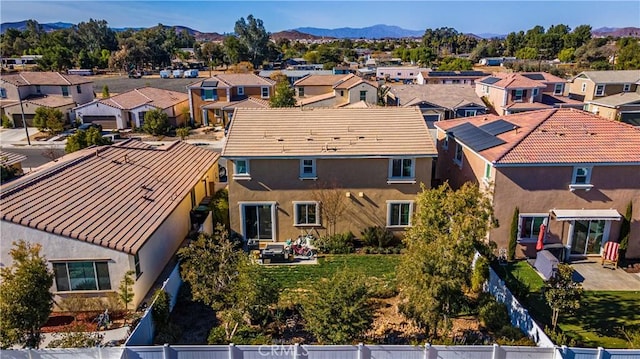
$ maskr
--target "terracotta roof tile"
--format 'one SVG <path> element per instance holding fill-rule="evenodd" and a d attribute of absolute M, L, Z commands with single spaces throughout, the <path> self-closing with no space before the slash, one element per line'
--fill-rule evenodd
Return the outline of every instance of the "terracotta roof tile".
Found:
<path fill-rule="evenodd" d="M 45 96 L 37 97 L 32 97 L 22 102 L 28 102 L 38 106 L 48 107 L 51 108 L 55 108 L 70 105 L 75 105 L 74 100 L 70 97 L 66 97 L 58 95 L 49 95 Z"/>
<path fill-rule="evenodd" d="M 0 151 L 0 165 L 5 166 L 10 166 L 21 162 L 27 159 L 27 157 L 21 154 L 14 153 L 12 152 Z"/>
<path fill-rule="evenodd" d="M 426 84 L 424 85 L 411 85 L 393 86 L 390 90 L 391 94 L 400 100 L 400 106 L 412 106 L 423 102 L 427 102 L 439 106 L 450 109 L 455 109 L 466 104 L 473 103 L 484 106 L 482 99 L 476 93 L 474 87 L 467 85 L 450 84 L 446 85 L 438 84 Z"/>
<path fill-rule="evenodd" d="M 238 109 L 234 116 L 222 154 L 227 157 L 271 157 L 294 156 L 337 157 L 422 156 L 434 156 L 437 152 L 432 141 L 425 122 L 419 110 L 412 108 L 392 108 L 312 109 L 302 110 L 298 108 L 259 109 Z"/>
<path fill-rule="evenodd" d="M 335 75 L 310 75 L 302 78 L 298 80 L 294 83 L 294 86 L 334 86 L 356 75 L 351 74 L 345 75 Z"/>
<path fill-rule="evenodd" d="M 275 81 L 268 78 L 263 77 L 250 73 L 252 74 L 218 74 L 211 77 L 205 80 L 199 81 L 188 86 L 196 88 L 201 87 L 204 82 L 218 81 L 217 88 L 231 87 L 242 86 L 271 86 L 275 85 Z"/>
<path fill-rule="evenodd" d="M 502 119 L 520 127 L 496 136 L 506 143 L 477 152 L 487 160 L 497 164 L 566 164 L 589 163 L 640 163 L 640 129 L 617 121 L 609 120 L 581 110 L 566 108 L 524 112 L 505 116 L 488 115 L 436 122 L 436 127 L 445 131 L 466 122 L 479 126 Z"/>
<path fill-rule="evenodd" d="M 378 84 L 374 82 L 365 80 L 360 77 L 353 75 L 352 74 L 350 78 L 346 79 L 334 87 L 336 89 L 350 89 L 362 83 L 366 83 L 376 88 L 378 88 Z"/>
<path fill-rule="evenodd" d="M 486 84 L 491 86 L 505 89 L 518 88 L 543 88 L 547 86 L 541 82 L 530 79 L 518 73 L 495 73 L 495 74 L 479 79 L 477 82 Z M 500 80 L 493 82 L 487 82 L 485 81 L 490 78 L 496 78 Z"/>
<path fill-rule="evenodd" d="M 3 189 L 0 196 L 1 219 L 7 221 L 128 253 L 136 253 L 147 240 L 187 195 L 193 186 L 197 184 L 208 169 L 216 163 L 219 154 L 178 141 L 162 147 L 153 147 L 138 141 L 130 140 L 116 145 L 91 148 L 80 151 L 61 163 L 25 176 Z"/>
<path fill-rule="evenodd" d="M 163 109 L 174 106 L 183 102 L 188 101 L 188 95 L 185 93 L 150 87 L 144 87 L 122 93 L 100 101 L 103 104 L 121 109 L 129 110 L 143 105 L 148 104 L 158 108 Z"/>
<path fill-rule="evenodd" d="M 32 72 L 24 71 L 22 72 L 7 74 L 3 74 L 1 79 L 16 86 L 45 85 L 59 85 L 63 86 L 74 85 L 94 82 L 91 79 L 77 75 L 69 75 L 56 72 Z"/>

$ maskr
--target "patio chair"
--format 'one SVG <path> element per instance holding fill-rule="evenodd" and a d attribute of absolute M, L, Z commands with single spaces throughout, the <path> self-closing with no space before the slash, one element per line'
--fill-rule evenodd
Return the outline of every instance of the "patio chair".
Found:
<path fill-rule="evenodd" d="M 614 271 L 617 267 L 619 256 L 618 252 L 619 248 L 619 243 L 609 241 L 605 243 L 601 258 L 601 265 L 604 266 L 606 262 L 610 262 L 613 266 Z"/>

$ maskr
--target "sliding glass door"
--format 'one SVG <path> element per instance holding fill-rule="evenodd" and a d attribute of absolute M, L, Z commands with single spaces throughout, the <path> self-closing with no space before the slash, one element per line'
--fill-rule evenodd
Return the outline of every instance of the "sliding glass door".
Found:
<path fill-rule="evenodd" d="M 243 234 L 246 239 L 271 240 L 274 240 L 274 221 L 273 214 L 274 204 L 242 204 L 242 212 L 244 223 Z"/>

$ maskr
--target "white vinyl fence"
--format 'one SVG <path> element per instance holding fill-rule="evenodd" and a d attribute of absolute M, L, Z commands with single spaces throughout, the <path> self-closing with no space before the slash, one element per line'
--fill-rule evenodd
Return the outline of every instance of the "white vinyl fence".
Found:
<path fill-rule="evenodd" d="M 152 310 L 154 303 L 152 302 L 150 306 L 146 309 L 144 314 L 126 341 L 125 346 L 149 345 L 153 344 L 155 328 L 152 316 Z M 169 276 L 164 282 L 161 288 L 170 295 L 170 311 L 174 308 L 182 281 L 179 272 L 179 264 L 178 262 Z"/>

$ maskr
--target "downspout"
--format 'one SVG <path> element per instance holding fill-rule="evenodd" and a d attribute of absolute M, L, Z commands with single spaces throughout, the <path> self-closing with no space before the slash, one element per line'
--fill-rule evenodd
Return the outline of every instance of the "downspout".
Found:
<path fill-rule="evenodd" d="M 194 125 L 194 112 L 193 103 L 191 87 L 190 89 L 189 86 L 186 86 L 187 88 L 189 104 L 189 111 L 190 109 L 189 118 L 190 116 L 189 121 L 192 127 L 196 127 Z"/>

